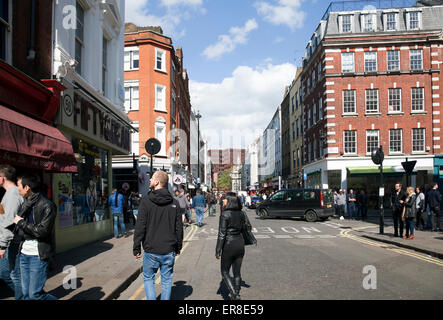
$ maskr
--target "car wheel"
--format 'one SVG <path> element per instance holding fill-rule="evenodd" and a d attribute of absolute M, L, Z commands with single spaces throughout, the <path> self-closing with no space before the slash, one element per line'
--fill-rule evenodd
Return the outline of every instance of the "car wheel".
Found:
<path fill-rule="evenodd" d="M 309 222 L 315 222 L 317 219 L 317 214 L 313 211 L 312 210 L 308 211 L 305 215 L 305 219 Z"/>
<path fill-rule="evenodd" d="M 266 210 L 263 209 L 259 211 L 259 216 L 261 219 L 265 219 L 268 215 Z"/>

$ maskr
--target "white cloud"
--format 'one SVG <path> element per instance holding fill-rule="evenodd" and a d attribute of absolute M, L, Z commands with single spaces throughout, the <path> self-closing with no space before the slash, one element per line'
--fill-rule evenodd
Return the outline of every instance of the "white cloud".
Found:
<path fill-rule="evenodd" d="M 189 9 L 194 10 L 198 10 L 203 14 L 205 13 L 205 9 L 201 7 L 203 0 L 162 0 L 161 4 L 166 10 L 165 14 L 160 16 L 156 15 L 150 13 L 149 8 L 152 6 L 148 0 L 125 0 L 125 22 L 131 22 L 139 26 L 161 26 L 165 35 L 173 38 L 178 39 L 184 36 L 187 31 L 183 28 L 178 28 L 182 21 L 190 19 L 191 15 Z"/>
<path fill-rule="evenodd" d="M 300 7 L 303 0 L 275 0 L 277 4 L 273 5 L 268 2 L 261 1 L 254 4 L 259 14 L 263 16 L 265 20 L 275 25 L 286 25 L 293 31 L 298 28 L 302 28 L 303 27 L 306 14 Z"/>
<path fill-rule="evenodd" d="M 258 28 L 258 25 L 255 19 L 249 19 L 243 27 L 231 27 L 229 31 L 229 35 L 220 35 L 218 42 L 214 44 L 209 46 L 204 50 L 203 55 L 208 59 L 216 59 L 220 58 L 223 54 L 231 52 L 235 49 L 238 44 L 243 44 L 247 43 L 247 35 L 252 31 Z"/>
<path fill-rule="evenodd" d="M 285 86 L 291 83 L 296 73 L 296 66 L 289 63 L 276 65 L 270 64 L 253 68 L 246 66 L 240 66 L 235 69 L 230 77 L 224 79 L 219 83 L 210 83 L 190 81 L 190 91 L 193 108 L 200 111 L 203 117 L 200 121 L 202 133 L 207 138 L 211 148 L 246 147 L 258 134 L 264 130 L 271 120 L 277 108 L 281 104 Z M 224 137 L 220 142 L 218 137 Z"/>

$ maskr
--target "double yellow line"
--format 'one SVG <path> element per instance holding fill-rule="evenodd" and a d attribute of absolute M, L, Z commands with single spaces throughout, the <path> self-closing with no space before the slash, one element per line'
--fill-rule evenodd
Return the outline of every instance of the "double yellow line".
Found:
<path fill-rule="evenodd" d="M 194 225 L 191 225 L 191 229 L 190 231 L 184 239 L 183 241 L 184 245 L 181 251 L 180 255 L 176 256 L 175 260 L 175 264 L 177 261 L 181 256 L 189 244 L 190 240 L 195 234 L 198 230 L 198 227 Z M 128 300 L 136 300 L 136 299 L 144 290 L 144 284 L 142 284 L 140 288 L 138 288 L 135 292 Z M 160 273 L 158 273 L 156 277 L 155 285 L 156 284 L 160 284 L 161 280 Z M 144 297 L 143 300 L 146 300 L 146 297 Z"/>
<path fill-rule="evenodd" d="M 386 244 L 382 244 L 353 235 L 349 234 L 350 232 L 355 231 L 361 230 L 369 228 L 375 228 L 373 227 L 363 227 L 359 228 L 351 229 L 341 231 L 341 236 L 356 241 L 369 245 L 374 246 L 388 250 L 400 254 L 409 256 L 423 261 L 437 265 L 443 267 L 443 262 L 438 259 L 429 257 L 424 255 L 402 249 L 393 248 L 389 248 Z"/>

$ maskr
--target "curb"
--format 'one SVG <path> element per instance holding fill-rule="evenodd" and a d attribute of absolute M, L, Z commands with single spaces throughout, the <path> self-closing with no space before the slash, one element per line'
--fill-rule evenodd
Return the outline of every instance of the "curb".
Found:
<path fill-rule="evenodd" d="M 367 235 L 358 235 L 360 236 L 369 239 L 389 244 L 391 244 L 408 249 L 409 249 L 422 253 L 441 259 L 443 259 L 443 255 L 442 253 L 433 251 L 426 249 L 419 248 L 404 244 L 397 242 L 379 238 Z"/>
<path fill-rule="evenodd" d="M 115 289 L 110 293 L 104 296 L 101 300 L 113 300 L 119 297 L 121 293 L 129 287 L 138 277 L 143 271 L 143 266 L 142 266 L 138 268 L 133 272 L 133 273 L 129 275 L 127 279 L 126 279 Z M 183 236 L 185 239 L 186 233 L 187 235 L 186 229 L 190 230 L 188 229 L 190 228 L 186 228 Z"/>

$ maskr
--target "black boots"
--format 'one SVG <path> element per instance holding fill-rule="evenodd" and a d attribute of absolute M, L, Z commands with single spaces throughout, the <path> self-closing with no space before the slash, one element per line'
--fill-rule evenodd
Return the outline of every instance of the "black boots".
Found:
<path fill-rule="evenodd" d="M 242 300 L 240 299 L 240 295 L 239 292 L 240 294 L 241 284 L 241 278 L 234 278 L 234 285 L 235 295 L 235 299 L 233 300 Z"/>
<path fill-rule="evenodd" d="M 225 283 L 228 288 L 229 292 L 229 298 L 232 300 L 240 300 L 239 292 L 240 290 L 241 278 L 234 278 L 235 284 L 232 283 L 232 278 L 228 275 L 223 275 L 223 279 Z"/>

